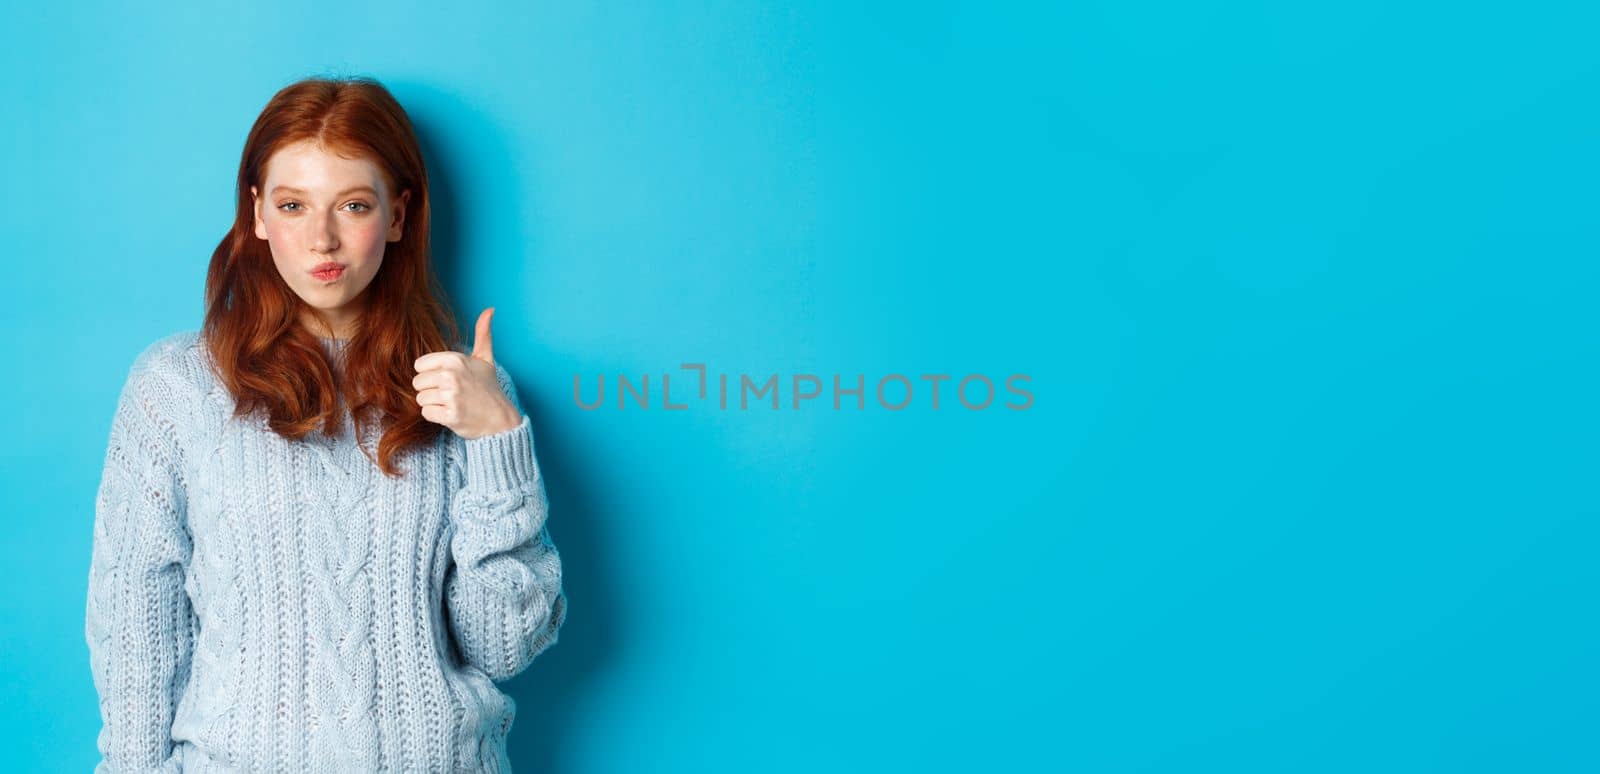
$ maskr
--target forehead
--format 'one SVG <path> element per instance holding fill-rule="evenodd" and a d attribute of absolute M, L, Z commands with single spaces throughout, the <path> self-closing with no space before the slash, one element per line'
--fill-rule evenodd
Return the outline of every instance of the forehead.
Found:
<path fill-rule="evenodd" d="M 332 193 L 357 185 L 370 185 L 382 193 L 385 189 L 381 167 L 366 157 L 347 158 L 330 149 L 310 141 L 303 141 L 283 146 L 268 159 L 265 184 L 268 191 L 280 185 L 303 189 L 307 191 Z"/>

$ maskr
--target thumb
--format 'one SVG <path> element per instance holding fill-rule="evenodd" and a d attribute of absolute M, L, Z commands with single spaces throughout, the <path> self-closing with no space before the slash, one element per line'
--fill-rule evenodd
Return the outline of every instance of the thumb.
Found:
<path fill-rule="evenodd" d="M 476 322 L 474 345 L 471 356 L 494 364 L 492 346 L 491 321 L 495 307 L 489 307 L 482 312 Z"/>

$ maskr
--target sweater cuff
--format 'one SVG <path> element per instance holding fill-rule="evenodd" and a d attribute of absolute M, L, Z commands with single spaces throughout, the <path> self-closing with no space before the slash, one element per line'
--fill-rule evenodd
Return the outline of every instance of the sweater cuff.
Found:
<path fill-rule="evenodd" d="M 465 451 L 465 478 L 467 487 L 477 492 L 491 492 L 506 491 L 537 480 L 538 474 L 536 462 L 534 458 L 530 419 L 525 413 L 519 425 L 509 430 L 473 439 L 464 439 Z"/>

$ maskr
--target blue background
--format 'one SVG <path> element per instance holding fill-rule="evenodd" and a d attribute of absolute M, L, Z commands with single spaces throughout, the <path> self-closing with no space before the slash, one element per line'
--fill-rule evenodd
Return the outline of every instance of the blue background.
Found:
<path fill-rule="evenodd" d="M 560 643 L 504 687 L 520 704 L 510 752 L 519 772 L 746 771 L 1594 771 L 1600 768 L 1596 603 L 1596 205 L 1599 51 L 1584 4 L 1063 3 L 1044 6 L 927 3 L 345 4 L 285 2 L 206 6 L 9 3 L 0 32 L 4 118 L 0 227 L 8 242 L 0 304 L 11 440 L 3 460 L 0 770 L 88 771 L 100 722 L 82 632 L 95 490 L 116 395 L 135 353 L 161 335 L 199 327 L 205 264 L 229 222 L 238 154 L 251 121 L 276 89 L 308 74 L 367 74 L 384 80 L 418 123 L 435 180 L 438 261 L 465 323 L 494 304 L 496 349 L 530 407 L 572 610 Z M 728 375 L 866 375 L 866 409 L 790 408 L 578 409 L 572 379 L 672 373 L 688 361 Z M 950 398 L 885 411 L 869 387 L 886 374 L 1031 375 L 1032 408 L 967 411 Z"/>

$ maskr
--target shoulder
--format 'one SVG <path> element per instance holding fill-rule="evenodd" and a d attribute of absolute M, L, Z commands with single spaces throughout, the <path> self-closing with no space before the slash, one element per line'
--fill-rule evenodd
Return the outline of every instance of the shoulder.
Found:
<path fill-rule="evenodd" d="M 148 386 L 167 381 L 173 374 L 178 361 L 197 337 L 194 332 L 185 331 L 165 335 L 144 346 L 134 357 L 128 373 L 129 386 L 140 385 Z"/>
<path fill-rule="evenodd" d="M 182 381 L 180 363 L 196 337 L 193 332 L 180 332 L 163 336 L 141 348 L 133 358 L 120 393 L 113 421 L 114 435 L 118 428 L 133 433 L 141 447 L 153 452 L 160 450 L 166 459 L 175 460 L 181 457 L 181 432 L 191 420 L 194 405 L 192 390 Z"/>
<path fill-rule="evenodd" d="M 210 356 L 200 330 L 184 330 L 165 335 L 146 346 L 136 359 L 134 369 L 138 370 L 142 367 L 158 372 L 162 377 L 169 380 L 174 388 L 180 389 L 193 398 L 214 393 L 221 388 L 214 369 L 214 361 Z"/>
<path fill-rule="evenodd" d="M 196 396 L 195 376 L 202 366 L 199 331 L 188 330 L 167 334 L 146 345 L 137 353 L 128 369 L 127 377 L 123 390 L 125 398 L 136 397 L 149 401 L 154 398 L 158 407 L 180 406 Z"/>
<path fill-rule="evenodd" d="M 179 360 L 199 350 L 199 331 L 181 331 L 162 336 L 144 347 L 134 359 L 132 370 L 137 373 L 170 369 L 179 365 Z"/>

